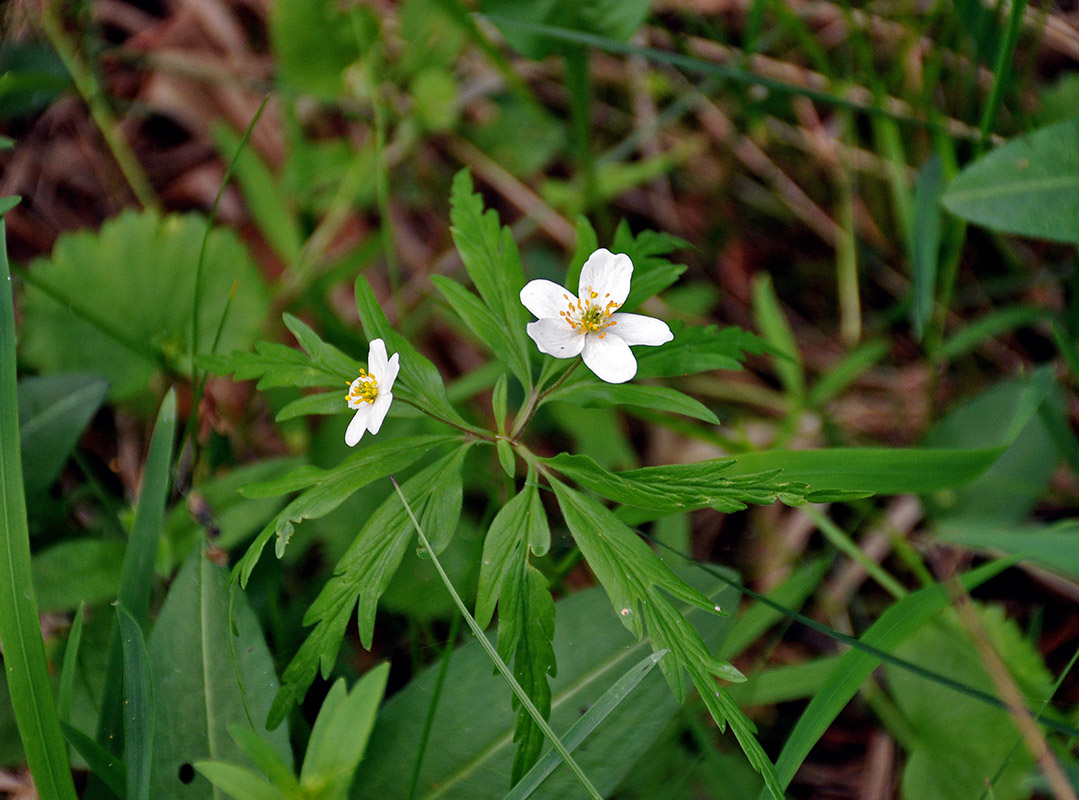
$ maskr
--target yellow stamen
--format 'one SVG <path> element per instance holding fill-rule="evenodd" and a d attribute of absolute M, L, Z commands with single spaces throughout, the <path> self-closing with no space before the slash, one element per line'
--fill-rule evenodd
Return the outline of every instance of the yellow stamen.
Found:
<path fill-rule="evenodd" d="M 357 409 L 363 403 L 373 403 L 378 395 L 377 379 L 361 368 L 359 377 L 351 383 L 346 400 L 350 408 Z"/>

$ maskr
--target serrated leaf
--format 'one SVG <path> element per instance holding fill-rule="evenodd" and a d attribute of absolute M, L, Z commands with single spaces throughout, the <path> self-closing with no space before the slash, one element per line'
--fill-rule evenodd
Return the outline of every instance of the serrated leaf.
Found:
<path fill-rule="evenodd" d="M 523 351 L 505 323 L 498 320 L 486 304 L 466 289 L 451 279 L 433 274 L 432 282 L 454 311 L 499 360 L 508 366 L 524 387 L 530 385 L 531 375 L 527 352 Z"/>
<path fill-rule="evenodd" d="M 480 194 L 473 193 L 472 175 L 466 170 L 460 170 L 455 177 L 451 193 L 451 232 L 466 269 L 485 304 L 493 313 L 497 324 L 502 328 L 506 354 L 503 359 L 526 388 L 532 386 L 529 353 L 525 339 L 526 312 L 518 297 L 525 281 L 519 253 L 511 229 L 501 226 L 497 212 L 485 209 Z"/>
<path fill-rule="evenodd" d="M 782 497 L 785 501 L 805 493 L 806 487 L 802 484 L 779 482 L 779 470 L 735 477 L 728 475 L 735 463 L 733 459 L 715 459 L 690 464 L 649 467 L 615 473 L 605 469 L 587 456 L 562 453 L 544 461 L 579 484 L 617 503 L 662 511 L 685 511 L 709 506 L 728 512 L 745 509 L 747 503 L 767 505 Z"/>
<path fill-rule="evenodd" d="M 263 719 L 278 685 L 271 656 L 262 635 L 261 627 L 244 594 L 237 592 L 231 599 L 226 586 L 227 573 L 198 553 L 186 560 L 171 587 L 148 641 L 156 717 L 150 796 L 156 798 L 203 800 L 213 792 L 206 778 L 198 777 L 186 784 L 181 780 L 181 766 L 209 757 L 244 765 L 249 761 L 227 732 L 230 725 Z M 258 733 L 270 743 L 287 765 L 292 763 L 287 728 L 271 733 L 260 727 Z"/>
<path fill-rule="evenodd" d="M 326 584 L 305 615 L 303 624 L 315 626 L 284 672 L 282 683 L 268 715 L 268 728 L 275 728 L 287 715 L 292 706 L 302 699 L 320 667 L 323 675 L 327 676 L 333 665 L 353 609 L 357 607 L 357 619 L 361 644 L 370 649 L 378 601 L 388 585 L 412 539 L 414 531 L 411 520 L 397 495 L 392 494 L 373 512 L 335 568 L 334 575 Z M 429 520 L 453 528 L 460 510 L 459 497 L 455 510 L 445 505 L 445 499 L 432 493 L 437 479 L 444 471 L 455 470 L 459 473 L 463 459 L 471 443 L 466 443 L 418 473 L 402 485 L 402 489 L 414 511 Z"/>
<path fill-rule="evenodd" d="M 436 367 L 405 339 L 391 328 L 366 279 L 361 276 L 355 281 L 355 296 L 357 307 L 364 330 L 369 339 L 380 338 L 384 339 L 391 354 L 395 352 L 400 354 L 400 379 L 403 384 L 395 384 L 394 391 L 401 398 L 427 411 L 436 418 L 440 417 L 466 428 L 471 427 L 449 403 L 443 381 Z"/>
<path fill-rule="evenodd" d="M 688 670 L 699 690 L 710 695 L 716 686 L 713 676 L 729 680 L 745 680 L 734 667 L 708 653 L 698 634 L 673 607 L 670 597 L 681 599 L 700 608 L 714 612 L 721 611 L 707 597 L 681 580 L 615 515 L 597 502 L 574 491 L 555 479 L 549 479 L 568 527 L 586 560 L 607 593 L 620 620 L 638 639 L 649 633 L 655 650 L 668 649 L 672 652 L 671 664 L 660 666 L 677 697 L 684 698 L 686 689 L 684 675 Z M 712 712 L 720 708 L 706 697 Z M 716 715 L 716 724 L 724 725 L 723 715 Z"/>
<path fill-rule="evenodd" d="M 702 326 L 687 326 L 675 321 L 670 326 L 674 334 L 674 340 L 658 347 L 643 348 L 636 351 L 638 363 L 637 378 L 684 376 L 712 370 L 741 370 L 746 353 L 760 354 L 767 351 L 769 345 L 756 335 L 737 327 L 720 328 L 716 325 Z"/>
<path fill-rule="evenodd" d="M 617 228 L 612 246 L 614 252 L 621 252 L 629 256 L 634 266 L 633 278 L 630 292 L 622 307 L 623 311 L 632 311 L 644 301 L 676 282 L 686 269 L 685 265 L 671 263 L 666 255 L 680 249 L 690 249 L 689 243 L 669 233 L 645 230 L 634 237 L 627 222 L 623 220 Z"/>
<path fill-rule="evenodd" d="M 285 312 L 283 319 L 286 326 L 313 362 L 326 372 L 335 374 L 345 381 L 349 383 L 358 375 L 360 368 L 367 365 L 348 356 L 337 348 L 323 341 L 313 329 L 301 320 Z"/>
<path fill-rule="evenodd" d="M 321 469 L 308 465 L 298 468 L 282 478 L 262 482 L 246 487 L 245 495 L 249 497 L 266 497 L 302 489 L 307 489 L 286 506 L 263 528 L 236 567 L 236 573 L 244 587 L 266 543 L 275 533 L 280 537 L 291 535 L 292 526 L 304 520 L 322 517 L 337 507 L 355 492 L 377 479 L 407 467 L 436 447 L 460 439 L 452 435 L 427 435 L 376 443 L 352 453 L 335 468 Z"/>
<path fill-rule="evenodd" d="M 342 376 L 317 366 L 303 352 L 279 343 L 260 342 L 255 345 L 255 354 L 237 350 L 228 355 L 201 355 L 196 360 L 197 365 L 208 372 L 218 375 L 233 374 L 236 381 L 257 379 L 256 387 L 260 390 L 284 386 L 307 387 L 341 387 Z"/>
<path fill-rule="evenodd" d="M 159 216 L 151 212 L 127 211 L 105 223 L 98 232 L 82 231 L 60 236 L 50 258 L 37 260 L 30 268 L 34 280 L 27 285 L 23 308 L 23 357 L 41 372 L 91 372 L 109 378 L 111 399 L 148 401 L 153 377 L 160 373 L 163 362 L 184 373 L 190 370 L 192 311 L 196 265 L 206 226 L 205 220 L 195 214 Z M 240 239 L 229 229 L 215 228 L 208 238 L 200 293 L 199 346 L 210 348 L 227 305 L 230 309 L 218 345 L 222 351 L 248 348 L 262 327 L 269 305 L 269 292 Z"/>
<path fill-rule="evenodd" d="M 985 155 L 963 170 L 949 185 L 942 198 L 943 205 L 950 211 L 968 221 L 1002 233 L 1011 233 L 1069 243 L 1079 243 L 1079 119 L 1072 118 L 1016 137 Z"/>
<path fill-rule="evenodd" d="M 588 380 L 581 382 L 570 382 L 550 394 L 546 400 L 564 402 L 587 408 L 596 407 L 631 406 L 679 414 L 714 424 L 719 424 L 719 420 L 712 411 L 698 401 L 679 391 L 666 387 L 626 383 L 622 384 L 611 384 Z"/>

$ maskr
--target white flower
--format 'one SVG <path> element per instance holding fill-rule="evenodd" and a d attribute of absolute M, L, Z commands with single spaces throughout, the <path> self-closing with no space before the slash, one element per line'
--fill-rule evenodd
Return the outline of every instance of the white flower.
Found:
<path fill-rule="evenodd" d="M 601 248 L 595 251 L 582 267 L 577 295 L 548 280 L 532 280 L 520 291 L 521 302 L 538 320 L 527 325 L 527 332 L 542 352 L 558 358 L 570 358 L 581 355 L 586 365 L 603 381 L 617 383 L 628 381 L 636 374 L 637 364 L 630 345 L 660 345 L 672 340 L 673 336 L 667 324 L 660 320 L 636 314 L 617 312 L 629 294 L 633 267 L 630 257 Z"/>
<path fill-rule="evenodd" d="M 351 383 L 346 399 L 349 408 L 357 411 L 346 431 L 345 440 L 350 447 L 356 445 L 367 431 L 377 434 L 393 400 L 392 388 L 399 370 L 399 353 L 388 358 L 384 341 L 380 338 L 370 342 L 368 360 L 368 370 L 360 369 L 360 376 Z"/>

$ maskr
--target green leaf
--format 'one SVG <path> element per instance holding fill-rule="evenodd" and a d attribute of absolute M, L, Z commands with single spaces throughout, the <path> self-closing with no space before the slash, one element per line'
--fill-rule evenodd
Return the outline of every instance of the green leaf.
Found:
<path fill-rule="evenodd" d="M 489 660 L 476 641 L 455 649 L 448 664 L 438 708 L 430 733 L 430 740 L 439 744 L 425 753 L 414 800 L 466 800 L 505 796 L 514 755 L 512 737 L 516 716 L 505 698 L 506 688 L 501 676 L 493 675 Z M 581 719 L 581 710 L 594 707 L 613 684 L 652 649 L 648 642 L 635 642 L 610 614 L 607 598 L 598 587 L 563 598 L 556 605 L 557 623 L 553 644 L 560 672 L 552 680 L 551 724 L 565 742 L 566 732 Z M 679 708 L 662 678 L 653 670 L 573 754 L 601 795 L 608 798 L 677 714 Z M 387 702 L 380 713 L 364 761 L 351 795 L 352 799 L 408 797 L 411 770 L 402 768 L 401 753 L 417 753 L 439 669 L 427 669 Z M 583 795 L 575 779 L 562 764 L 531 797 L 535 800 L 562 800 Z M 700 629 L 710 649 L 718 647 L 732 619 L 687 608 L 688 618 Z M 726 607 L 737 603 L 737 595 L 713 578 L 696 574 L 704 581 L 697 587 L 715 602 Z"/>
<path fill-rule="evenodd" d="M 492 391 L 491 403 L 497 429 L 500 434 L 504 434 L 506 430 L 507 408 L 507 398 L 508 388 L 505 374 L 500 374 Z"/>
<path fill-rule="evenodd" d="M 966 547 L 996 553 L 1013 554 L 1040 565 L 1056 573 L 1072 579 L 1079 579 L 1079 523 L 1073 520 L 1065 520 L 1049 525 L 1013 524 L 968 518 L 947 518 L 935 526 L 935 535 L 940 541 L 962 545 Z"/>
<path fill-rule="evenodd" d="M 835 718 L 882 661 L 878 655 L 859 649 L 851 649 L 842 658 L 806 708 L 784 746 L 775 766 L 782 786 L 787 786 L 808 753 Z M 949 596 L 943 586 L 935 585 L 912 592 L 890 606 L 859 639 L 862 643 L 890 653 L 950 603 Z M 967 573 L 959 578 L 968 591 L 997 574 L 1009 564 L 1002 562 L 992 562 Z"/>
<path fill-rule="evenodd" d="M 563 0 L 482 0 L 480 7 L 484 14 L 490 15 L 511 46 L 527 57 L 533 59 L 541 59 L 559 50 L 559 46 L 544 37 L 531 34 L 514 25 L 505 24 L 503 20 L 560 26 L 612 38 L 617 41 L 627 41 L 644 21 L 650 10 L 650 0 L 582 0 L 582 2 L 570 3 Z"/>
<path fill-rule="evenodd" d="M 804 485 L 777 482 L 778 471 L 731 477 L 730 472 L 735 463 L 732 459 L 716 459 L 689 464 L 642 468 L 614 473 L 607 471 L 587 456 L 563 453 L 543 461 L 582 486 L 618 503 L 661 511 L 684 511 L 711 506 L 726 513 L 745 509 L 748 503 L 767 505 L 779 499 L 789 503 L 797 503 L 807 491 Z"/>
<path fill-rule="evenodd" d="M 335 567 L 334 575 L 326 584 L 305 615 L 303 624 L 315 626 L 284 672 L 281 687 L 273 701 L 267 724 L 272 730 L 282 721 L 294 704 L 302 699 L 320 666 L 324 677 L 330 673 L 353 609 L 357 607 L 357 618 L 361 645 L 370 649 L 378 601 L 388 585 L 414 535 L 412 523 L 400 499 L 394 494 L 386 498 L 369 517 L 348 550 Z M 454 504 L 434 491 L 443 473 L 455 472 L 459 475 L 465 454 L 471 445 L 466 443 L 409 479 L 402 488 L 413 509 L 426 524 L 436 524 L 451 530 L 456 528 L 456 519 L 461 507 L 459 494 Z"/>
<path fill-rule="evenodd" d="M 797 406 L 803 402 L 805 395 L 805 375 L 801 355 L 793 332 L 782 310 L 769 273 L 761 272 L 755 276 L 753 287 L 753 300 L 754 318 L 765 339 L 775 352 L 775 370 L 792 403 Z"/>
<path fill-rule="evenodd" d="M 1026 779 L 1035 762 L 1026 746 L 1012 750 L 1021 739 L 1011 713 L 985 704 L 928 680 L 901 673 L 892 666 L 884 667 L 896 704 L 916 734 L 902 775 L 902 794 L 909 798 L 933 797 L 942 800 L 966 800 L 979 797 L 986 787 L 986 778 L 994 775 L 1003 763 L 1007 766 L 991 788 L 996 800 L 1024 800 L 1031 795 Z M 951 678 L 995 695 L 996 689 L 966 631 L 953 613 L 948 613 L 922 628 L 896 649 L 896 654 Z M 978 609 L 982 624 L 1025 696 L 1036 703 L 1050 695 L 1052 681 L 1038 652 L 1013 620 L 1006 619 L 1000 606 Z"/>
<path fill-rule="evenodd" d="M 194 762 L 193 767 L 215 787 L 227 792 L 234 800 L 290 800 L 285 795 L 259 775 L 248 769 L 227 763 L 203 760 Z"/>
<path fill-rule="evenodd" d="M 639 407 L 683 415 L 718 425 L 719 421 L 713 412 L 698 401 L 676 390 L 667 387 L 626 383 L 622 384 L 612 384 L 589 380 L 584 382 L 570 382 L 550 394 L 546 400 L 565 402 L 584 408 L 623 406 Z"/>
<path fill-rule="evenodd" d="M 263 775 L 267 776 L 272 784 L 287 797 L 294 797 L 300 794 L 300 786 L 290 764 L 285 762 L 273 744 L 260 736 L 252 729 L 243 725 L 231 725 L 228 732 L 236 743 L 251 760 Z"/>
<path fill-rule="evenodd" d="M 747 757 L 778 799 L 782 797 L 775 770 L 755 737 L 753 725 L 715 680 L 742 681 L 744 677 L 736 668 L 710 653 L 699 634 L 673 605 L 668 596 L 680 599 L 705 610 L 720 611 L 708 598 L 682 581 L 615 515 L 598 503 L 571 490 L 556 480 L 550 479 L 567 525 L 587 562 L 608 594 L 620 620 L 639 640 L 648 631 L 654 650 L 667 649 L 671 651 L 670 663 L 665 659 L 659 663 L 677 698 L 684 698 L 686 690 L 684 672 L 688 673 L 713 718 L 721 728 L 728 722 Z"/>
<path fill-rule="evenodd" d="M 0 639 L 3 643 L 4 667 L 15 717 L 26 756 L 37 790 L 43 797 L 73 800 L 76 796 L 66 755 L 67 750 L 54 703 L 34 594 L 20 452 L 16 373 L 16 338 L 11 276 L 7 259 L 4 221 L 0 217 Z"/>
<path fill-rule="evenodd" d="M 681 264 L 673 264 L 665 257 L 670 253 L 680 249 L 690 249 L 689 243 L 668 233 L 644 230 L 635 237 L 624 219 L 618 227 L 612 246 L 613 252 L 621 252 L 629 256 L 634 267 L 631 290 L 621 310 L 631 311 L 678 280 L 688 267 Z"/>
<path fill-rule="evenodd" d="M 60 542 L 35 553 L 32 561 L 33 583 L 41 611 L 71 611 L 83 603 L 93 605 L 112 600 L 116 597 L 120 584 L 122 565 L 127 546 L 121 541 L 93 539 L 73 539 Z"/>
<path fill-rule="evenodd" d="M 261 390 L 284 386 L 309 387 L 331 387 L 340 389 L 345 378 L 336 372 L 314 362 L 301 351 L 281 344 L 266 342 L 260 342 L 255 345 L 256 354 L 237 350 L 228 355 L 201 355 L 196 359 L 198 367 L 217 375 L 233 374 L 236 381 L 257 379 L 256 388 Z"/>
<path fill-rule="evenodd" d="M 566 733 L 562 740 L 567 750 L 572 753 L 618 706 L 649 673 L 666 653 L 661 652 L 648 655 L 611 686 L 598 701 L 590 706 L 587 711 Z M 560 763 L 559 755 L 552 749 L 518 782 L 504 800 L 522 800 L 531 796 Z"/>
<path fill-rule="evenodd" d="M 241 138 L 225 123 L 219 122 L 213 125 L 211 132 L 219 154 L 226 160 L 232 159 L 232 173 L 242 192 L 244 201 L 263 236 L 286 266 L 293 266 L 298 258 L 301 245 L 301 235 L 295 212 L 287 194 L 283 192 L 267 165 L 251 147 L 245 147 L 240 151 Z"/>
<path fill-rule="evenodd" d="M 64 737 L 86 762 L 92 774 L 101 780 L 120 800 L 124 800 L 126 792 L 126 776 L 123 761 L 106 750 L 93 739 L 67 723 L 61 722 Z"/>
<path fill-rule="evenodd" d="M 334 374 L 347 383 L 351 383 L 357 376 L 361 367 L 366 365 L 348 356 L 335 347 L 323 341 L 314 330 L 297 318 L 287 313 L 283 315 L 284 324 L 296 338 L 300 345 L 310 358 L 322 371 Z"/>
<path fill-rule="evenodd" d="M 317 95 L 325 99 L 337 99 L 345 93 L 344 73 L 361 55 L 360 44 L 347 14 L 334 0 L 277 0 L 270 8 L 269 30 L 272 48 L 283 79 L 297 89 Z"/>
<path fill-rule="evenodd" d="M 403 337 L 393 330 L 381 309 L 367 280 L 360 275 L 355 282 L 355 295 L 357 307 L 364 330 L 369 339 L 382 338 L 387 342 L 388 351 L 400 353 L 400 376 L 403 386 L 395 385 L 393 391 L 403 399 L 427 411 L 434 416 L 468 428 L 468 424 L 450 404 L 447 398 L 444 384 L 437 368 Z"/>
<path fill-rule="evenodd" d="M 1 217 L 16 206 L 21 202 L 21 196 L 6 196 L 4 197 L 0 197 L 0 217 Z"/>
<path fill-rule="evenodd" d="M 575 220 L 576 234 L 576 246 L 567 271 L 566 287 L 573 288 L 578 286 L 580 275 L 584 264 L 590 255 L 599 248 L 597 234 L 588 219 L 582 215 L 578 215 Z"/>
<path fill-rule="evenodd" d="M 139 624 L 122 605 L 118 603 L 116 610 L 122 646 L 123 700 L 123 717 L 126 775 L 126 791 L 125 800 L 149 800 L 150 772 L 152 761 L 152 742 L 154 730 L 154 712 L 151 679 L 145 642 Z"/>
<path fill-rule="evenodd" d="M 767 351 L 767 344 L 754 334 L 737 327 L 720 328 L 716 325 L 702 326 L 687 326 L 675 321 L 670 326 L 674 334 L 674 340 L 658 347 L 643 348 L 636 351 L 638 363 L 637 378 L 648 378 L 682 376 L 715 370 L 741 370 L 746 353 L 760 354 Z"/>
<path fill-rule="evenodd" d="M 323 704 L 311 734 L 301 774 L 301 783 L 306 786 L 329 787 L 329 795 L 344 797 L 366 748 L 385 689 L 389 671 L 389 663 L 382 663 L 367 673 L 346 693 L 343 680 L 336 682 Z"/>
<path fill-rule="evenodd" d="M 940 203 L 944 182 L 941 162 L 938 156 L 933 156 L 924 164 L 919 172 L 914 195 L 914 219 L 907 246 L 912 278 L 910 316 L 916 337 L 920 340 L 926 324 L 932 315 L 935 292 L 941 238 L 942 218 Z"/>
<path fill-rule="evenodd" d="M 481 196 L 474 192 L 470 173 L 465 168 L 455 175 L 451 195 L 451 232 L 466 269 L 500 331 L 499 342 L 476 331 L 493 349 L 502 350 L 500 357 L 528 390 L 531 386 L 531 368 L 525 334 L 525 326 L 528 318 L 519 297 L 525 281 L 519 253 L 511 229 L 500 225 L 498 214 L 493 209 L 485 211 Z M 452 304 L 455 300 L 446 293 L 445 280 L 438 287 Z"/>
<path fill-rule="evenodd" d="M 433 275 L 430 279 L 455 312 L 500 361 L 507 365 L 522 384 L 527 387 L 531 385 L 531 370 L 526 352 L 506 324 L 495 317 L 494 312 L 477 297 L 454 281 L 443 276 Z M 525 330 L 523 320 L 520 329 Z"/>
<path fill-rule="evenodd" d="M 202 800 L 212 794 L 208 780 L 199 776 L 186 785 L 180 778 L 182 766 L 210 757 L 246 765 L 247 759 L 228 734 L 229 726 L 264 719 L 278 685 L 271 657 L 255 615 L 242 592 L 230 598 L 226 585 L 227 573 L 199 553 L 187 559 L 171 586 L 148 641 L 156 717 L 151 782 L 151 797 Z M 257 725 L 256 731 L 270 742 L 286 764 L 292 763 L 287 728 L 271 734 Z"/>
<path fill-rule="evenodd" d="M 80 648 L 85 620 L 85 605 L 80 605 L 74 613 L 72 623 L 64 649 L 64 657 L 62 665 L 58 689 L 57 704 L 58 713 L 62 722 L 69 722 L 71 718 L 71 709 L 75 677 L 78 664 L 78 653 Z"/>
<path fill-rule="evenodd" d="M 514 479 L 516 472 L 516 461 L 513 449 L 508 440 L 504 438 L 500 438 L 495 441 L 496 447 L 496 451 L 499 463 L 507 477 Z"/>
<path fill-rule="evenodd" d="M 942 198 L 944 206 L 953 213 L 969 222 L 1003 233 L 1012 233 L 1067 243 L 1079 243 L 1079 119 L 1072 119 L 1019 136 L 990 152 L 963 170 L 949 185 Z"/>
<path fill-rule="evenodd" d="M 278 538 L 278 550 L 282 551 L 293 533 L 294 525 L 306 519 L 320 518 L 336 508 L 354 493 L 373 481 L 405 468 L 437 447 L 460 439 L 454 435 L 430 435 L 403 438 L 369 445 L 350 454 L 336 467 L 327 470 L 305 465 L 283 477 L 260 482 L 244 487 L 240 492 L 248 497 L 262 498 L 300 490 L 305 490 L 288 504 L 263 528 L 235 568 L 242 586 L 246 585 L 266 543 L 276 534 Z"/>
<path fill-rule="evenodd" d="M 102 404 L 108 390 L 108 384 L 97 376 L 81 375 L 57 375 L 23 378 L 18 385 L 19 429 L 24 483 L 28 497 L 34 498 L 49 490 L 86 427 Z"/>
<path fill-rule="evenodd" d="M 531 547 L 533 553 L 540 556 L 546 554 L 550 540 L 547 518 L 540 501 L 534 478 L 534 474 L 530 472 L 522 490 L 503 506 L 492 521 L 484 543 L 477 593 L 475 619 L 482 629 L 490 623 L 504 581 L 511 567 L 517 560 L 514 556 L 522 549 Z"/>
<path fill-rule="evenodd" d="M 288 403 L 275 415 L 275 421 L 280 422 L 302 416 L 321 415 L 348 414 L 354 413 L 348 408 L 345 390 L 338 391 L 309 394 Z"/>
<path fill-rule="evenodd" d="M 106 222 L 98 232 L 82 231 L 60 236 L 49 259 L 38 260 L 29 268 L 24 306 L 23 355 L 40 373 L 91 372 L 110 379 L 110 399 L 148 402 L 153 381 L 163 366 L 188 374 L 195 270 L 206 222 L 196 214 L 160 216 L 153 213 L 128 211 Z M 230 229 L 213 229 L 208 240 L 201 291 L 199 342 L 212 343 L 227 303 L 230 309 L 220 340 L 222 350 L 249 347 L 263 325 L 270 299 L 265 284 L 238 237 Z"/>

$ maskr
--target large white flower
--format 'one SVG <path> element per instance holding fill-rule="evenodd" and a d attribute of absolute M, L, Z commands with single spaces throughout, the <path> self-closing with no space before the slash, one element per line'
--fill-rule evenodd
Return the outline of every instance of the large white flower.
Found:
<path fill-rule="evenodd" d="M 356 445 L 367 431 L 377 434 L 393 400 L 392 388 L 399 370 L 399 353 L 388 358 L 384 341 L 380 338 L 370 341 L 367 370 L 361 369 L 360 374 L 351 384 L 346 398 L 348 407 L 357 411 L 346 431 L 345 440 L 350 447 Z"/>
<path fill-rule="evenodd" d="M 629 294 L 633 268 L 632 260 L 626 254 L 614 254 L 602 248 L 592 253 L 581 270 L 578 293 L 574 293 L 548 280 L 532 280 L 520 291 L 521 302 L 538 320 L 527 325 L 527 332 L 542 352 L 558 358 L 570 358 L 581 355 L 586 365 L 603 381 L 621 384 L 636 375 L 637 364 L 630 345 L 660 345 L 672 340 L 673 336 L 667 324 L 660 320 L 642 315 L 617 312 Z"/>

